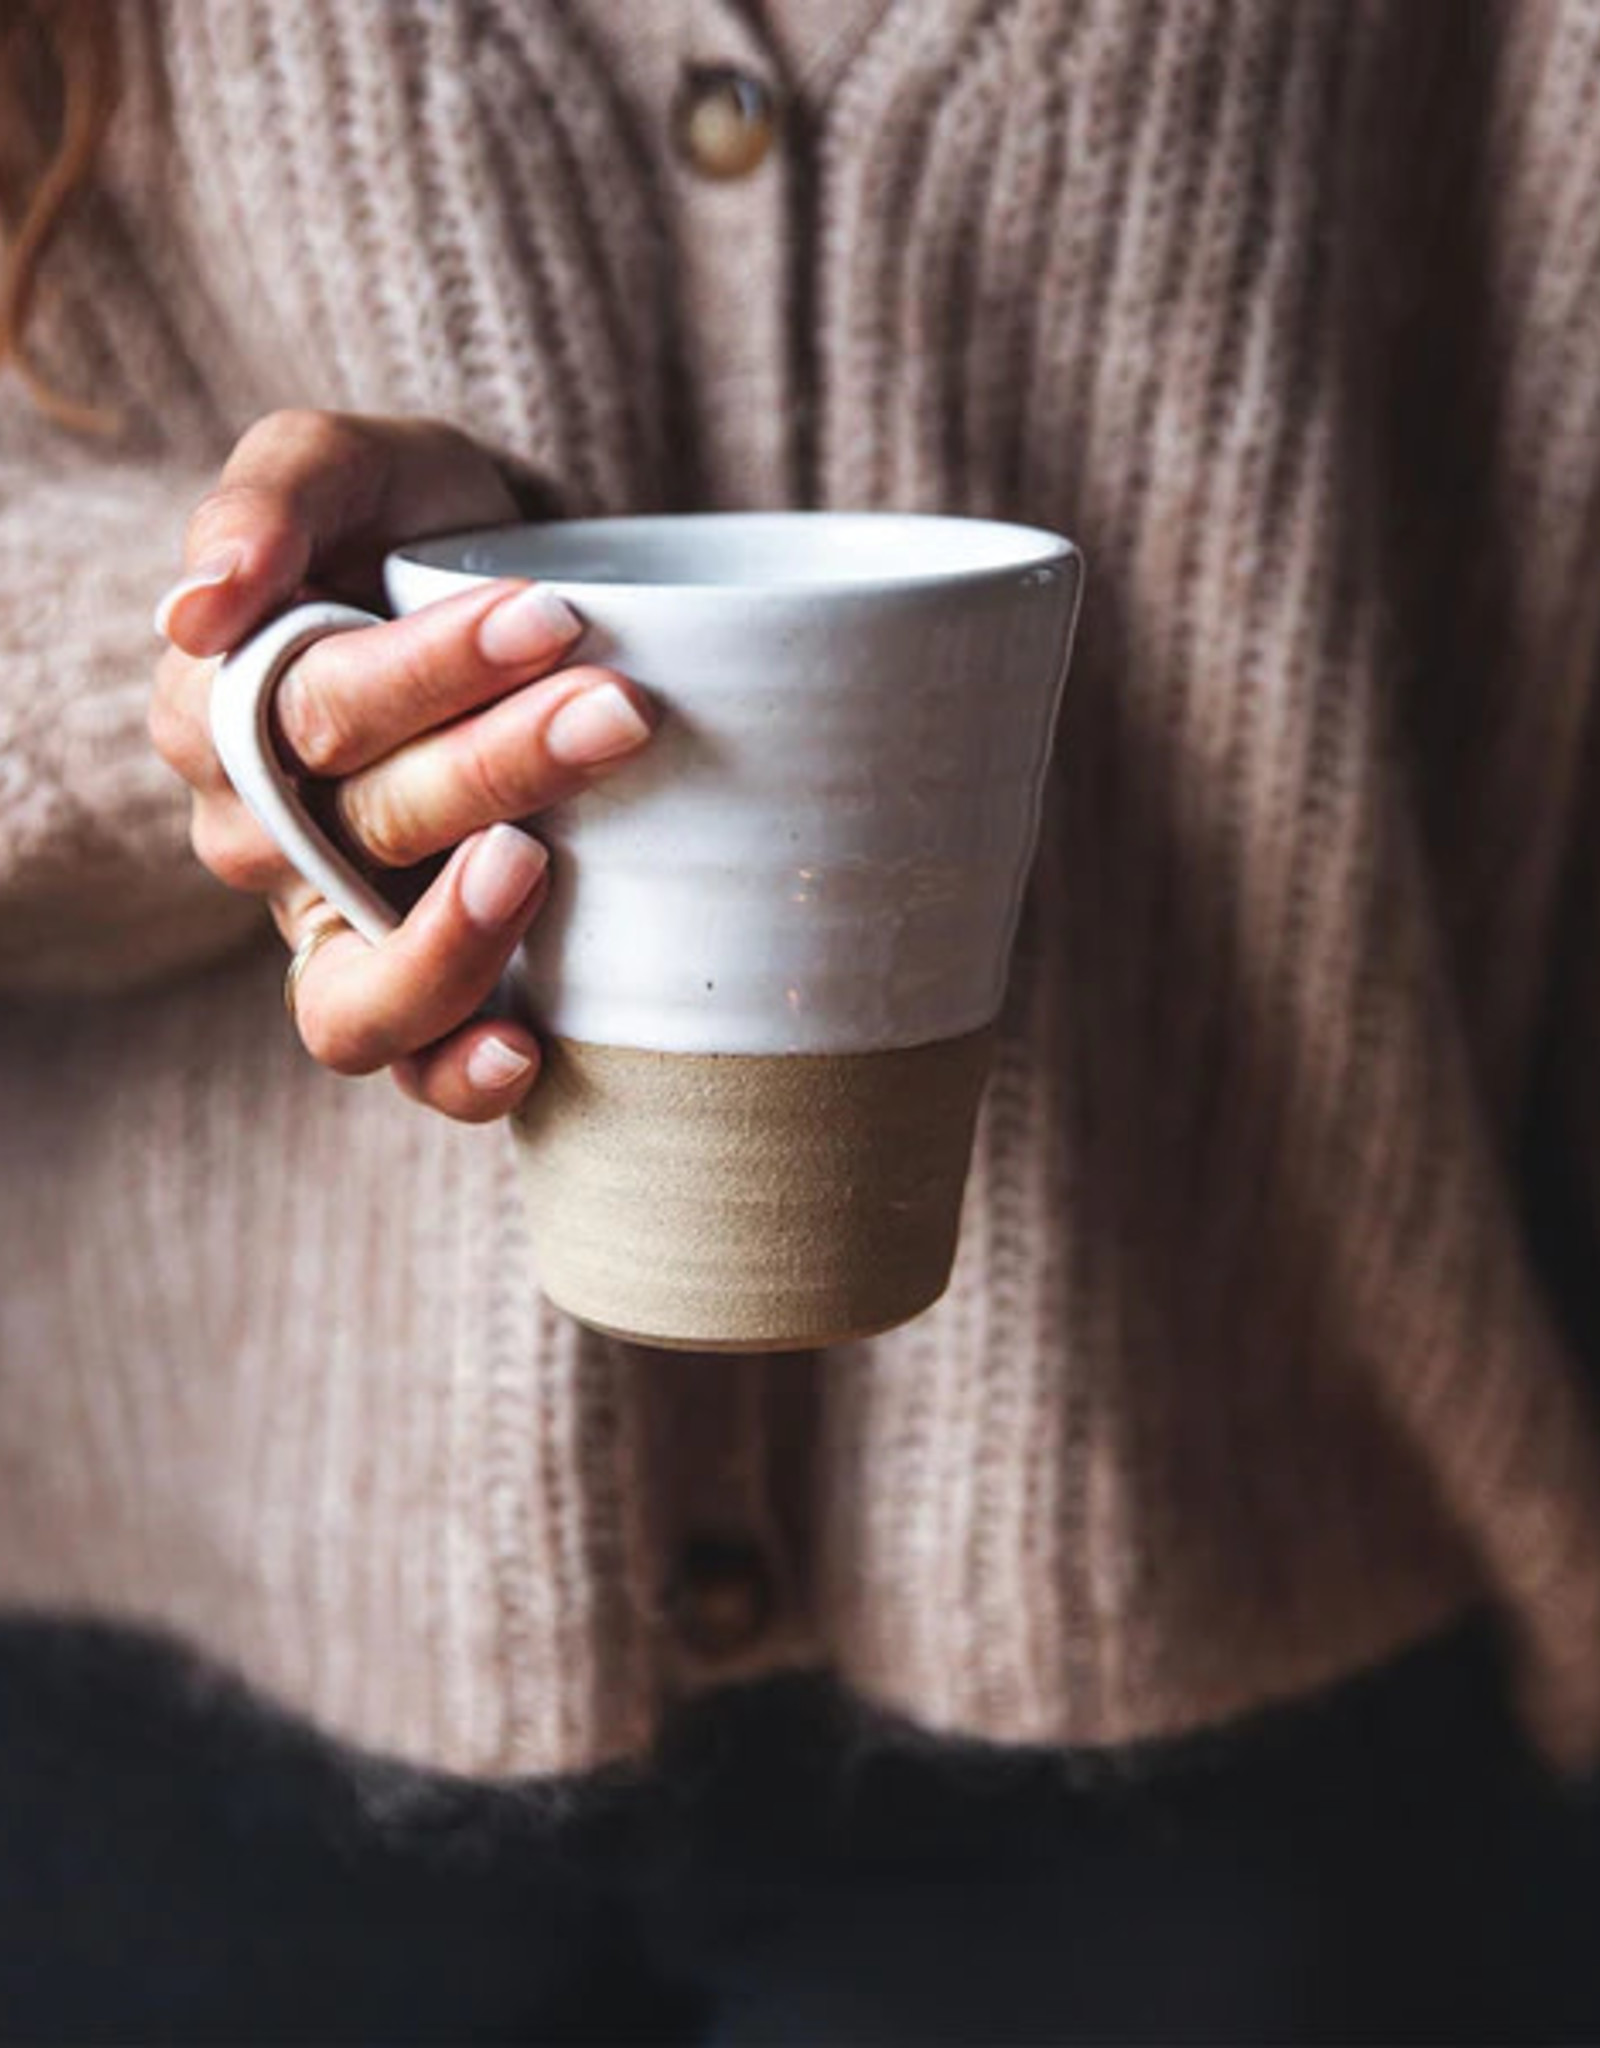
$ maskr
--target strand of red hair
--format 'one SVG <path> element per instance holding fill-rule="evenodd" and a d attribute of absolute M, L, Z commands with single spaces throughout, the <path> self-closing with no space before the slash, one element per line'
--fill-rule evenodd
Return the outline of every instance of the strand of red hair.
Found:
<path fill-rule="evenodd" d="M 78 199 L 90 184 L 101 143 L 116 104 L 118 84 L 114 33 L 106 0 L 0 0 L 0 129 L 7 125 L 7 107 L 20 130 L 38 127 L 39 112 L 29 105 L 30 83 L 46 73 L 38 61 L 41 54 L 57 79 L 55 130 L 42 167 L 30 177 L 0 161 L 0 366 L 19 377 L 42 412 L 64 427 L 80 434 L 106 436 L 117 431 L 116 415 L 60 391 L 29 359 L 24 340 L 46 256 Z"/>

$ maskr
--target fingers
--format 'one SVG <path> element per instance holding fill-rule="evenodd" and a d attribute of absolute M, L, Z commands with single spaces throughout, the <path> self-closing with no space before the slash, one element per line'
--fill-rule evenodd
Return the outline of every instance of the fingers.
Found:
<path fill-rule="evenodd" d="M 385 436 L 346 416 L 304 410 L 270 414 L 247 431 L 225 465 L 217 488 L 202 499 L 191 516 L 185 535 L 185 572 L 157 607 L 155 629 L 190 655 L 221 654 L 270 613 L 288 602 L 306 579 L 317 553 L 369 528 L 385 490 L 389 455 Z"/>
<path fill-rule="evenodd" d="M 496 820 L 521 818 L 560 801 L 638 752 L 650 738 L 657 717 L 653 705 L 637 685 L 605 668 L 573 667 L 523 689 L 467 719 L 404 745 L 383 761 L 340 782 L 336 793 L 341 826 L 381 865 L 396 867 L 412 864 Z"/>
<path fill-rule="evenodd" d="M 299 979 L 295 1005 L 296 1021 L 307 1049 L 319 1062 L 343 1074 L 367 1074 L 425 1050 L 463 1024 L 488 997 L 545 896 L 547 863 L 546 849 L 511 825 L 499 824 L 464 843 L 396 930 L 374 947 L 352 932 L 338 933 L 319 948 Z M 302 890 L 279 918 L 292 945 L 303 937 L 316 900 Z M 482 1094 L 482 1080 L 466 1072 L 470 1049 L 460 1056 L 461 1080 Z M 515 1027 L 495 1025 L 492 1036 L 516 1038 Z M 504 1107 L 516 1096 L 508 1074 L 502 1097 Z"/>
<path fill-rule="evenodd" d="M 397 1061 L 392 1071 L 399 1087 L 413 1100 L 461 1122 L 485 1123 L 505 1115 L 522 1101 L 537 1078 L 540 1049 L 531 1032 L 518 1025 L 499 1021 L 469 1023 L 423 1053 Z"/>
<path fill-rule="evenodd" d="M 489 455 L 461 434 L 437 422 L 383 420 L 328 412 L 289 410 L 270 414 L 247 430 L 227 462 L 217 489 L 204 498 L 191 517 L 185 540 L 185 573 L 160 602 L 155 629 L 192 656 L 220 654 L 291 599 L 310 575 L 343 565 L 361 592 L 369 592 L 385 545 L 400 535 L 514 518 L 515 501 Z"/>
<path fill-rule="evenodd" d="M 276 694 L 275 713 L 280 733 L 297 761 L 314 776 L 331 777 L 368 765 L 404 742 L 548 671 L 581 634 L 581 622 L 555 594 L 521 580 L 502 580 L 461 592 L 405 618 L 319 640 L 289 668 Z M 222 789 L 227 783 L 209 734 L 209 702 L 214 666 L 170 646 L 159 661 L 148 721 L 151 739 L 165 760 L 197 791 Z"/>
<path fill-rule="evenodd" d="M 148 734 L 161 757 L 197 793 L 225 792 L 230 786 L 210 736 L 208 710 L 214 663 L 195 659 L 170 646 L 158 662 L 155 684 L 147 713 Z"/>
<path fill-rule="evenodd" d="M 299 879 L 282 853 L 241 801 L 228 790 L 218 794 L 197 796 L 191 808 L 190 845 L 199 862 L 227 887 L 255 895 L 277 896 L 294 888 Z"/>
<path fill-rule="evenodd" d="M 577 617 L 554 593 L 523 581 L 504 580 L 475 587 L 392 622 L 329 636 L 315 643 L 291 667 L 277 690 L 275 710 L 279 730 L 293 756 L 312 774 L 323 777 L 348 775 L 375 762 L 418 735 L 456 719 L 553 668 L 583 630 Z"/>
<path fill-rule="evenodd" d="M 383 866 L 402 867 L 448 848 L 490 823 L 520 819 L 562 798 L 635 753 L 651 736 L 657 713 L 647 694 L 610 669 L 571 667 L 530 684 L 523 679 L 558 660 L 580 628 L 565 606 L 535 585 L 503 581 L 452 597 L 401 620 L 331 636 L 317 643 L 292 666 L 277 694 L 278 725 L 289 751 L 313 775 L 336 780 L 339 820 L 355 842 Z M 159 665 L 148 725 L 157 750 L 197 793 L 194 844 L 201 858 L 230 886 L 277 888 L 284 871 L 265 838 L 240 811 L 213 747 L 208 714 L 213 665 L 169 648 Z"/>
<path fill-rule="evenodd" d="M 290 411 L 268 415 L 241 438 L 217 485 L 192 514 L 184 548 L 185 573 L 157 607 L 157 629 L 167 640 L 148 717 L 155 747 L 195 793 L 191 834 L 200 859 L 230 885 L 268 895 L 281 929 L 294 944 L 316 900 L 230 789 L 209 736 L 211 661 L 316 582 L 370 600 L 387 546 L 421 534 L 515 519 L 518 504 L 491 456 L 444 422 Z M 425 834 L 430 852 L 466 838 L 400 927 L 376 948 L 342 932 L 319 948 L 301 976 L 295 1010 L 308 1050 L 337 1071 L 362 1074 L 392 1064 L 406 1090 L 456 1118 L 482 1122 L 520 1101 L 537 1071 L 538 1043 L 524 1026 L 474 1018 L 545 896 L 545 851 L 494 813 L 455 800 L 449 815 L 477 823 Z M 468 730 L 482 706 L 520 694 L 555 668 L 581 629 L 567 609 L 527 584 L 478 588 L 406 621 L 324 643 L 292 670 L 280 693 L 280 733 L 309 773 L 329 778 L 368 771 L 437 729 Z M 643 694 L 596 670 L 553 676 L 541 730 L 548 767 L 562 766 L 553 720 L 563 702 L 621 692 L 624 730 L 593 708 L 566 721 L 572 767 L 538 785 L 563 794 L 607 749 L 617 758 L 647 735 L 653 716 Z"/>

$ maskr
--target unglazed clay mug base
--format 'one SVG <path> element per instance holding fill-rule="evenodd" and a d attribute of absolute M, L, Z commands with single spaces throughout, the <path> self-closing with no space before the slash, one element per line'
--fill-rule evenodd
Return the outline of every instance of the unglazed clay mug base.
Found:
<path fill-rule="evenodd" d="M 665 715 L 644 755 L 531 824 L 552 851 L 551 890 L 514 973 L 546 1048 L 543 1072 L 514 1123 L 538 1274 L 552 1301 L 596 1329 L 662 1347 L 768 1352 L 838 1342 L 898 1325 L 938 1299 L 953 1263 L 972 1141 L 1028 867 L 1082 577 L 1077 551 L 1059 535 L 1002 523 L 903 514 L 705 514 L 557 523 L 450 536 L 399 549 L 385 567 L 394 609 L 405 613 L 486 577 L 532 576 L 562 595 L 586 625 L 577 658 L 613 664 L 650 690 Z M 342 605 L 305 605 L 275 621 L 221 665 L 212 694 L 213 735 L 234 785 L 301 873 L 371 940 L 393 927 L 397 914 L 319 832 L 271 744 L 270 695 L 293 657 L 319 635 L 371 619 Z"/>

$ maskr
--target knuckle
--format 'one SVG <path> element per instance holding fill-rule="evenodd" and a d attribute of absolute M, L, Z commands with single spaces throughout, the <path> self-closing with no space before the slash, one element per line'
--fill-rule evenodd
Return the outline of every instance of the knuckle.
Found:
<path fill-rule="evenodd" d="M 342 417 L 334 412 L 308 407 L 281 407 L 260 416 L 241 436 L 228 463 L 231 470 L 235 465 L 256 469 L 263 461 L 311 455 L 339 446 L 345 438 Z"/>
<path fill-rule="evenodd" d="M 448 419 L 432 414 L 420 414 L 407 422 L 407 429 L 418 442 L 432 446 L 441 456 L 476 457 L 482 454 L 479 445 L 467 431 Z"/>
<path fill-rule="evenodd" d="M 215 489 L 195 508 L 185 540 L 190 552 L 220 532 L 235 535 L 243 525 L 294 524 L 297 494 L 308 476 L 363 454 L 368 444 L 343 415 L 306 408 L 282 408 L 257 419 L 239 439 L 228 458 Z"/>
<path fill-rule="evenodd" d="M 196 859 L 218 879 L 232 886 L 233 849 L 223 830 L 216 805 L 197 801 L 191 808 L 189 835 L 191 849 Z"/>
<path fill-rule="evenodd" d="M 385 868 L 400 868 L 411 864 L 430 850 L 420 829 L 420 818 L 403 776 L 394 772 L 353 778 L 339 786 L 337 807 L 340 823 L 375 861 Z"/>
<path fill-rule="evenodd" d="M 392 714 L 402 714 L 411 733 L 421 734 L 460 712 L 464 684 L 472 679 L 471 625 L 457 614 L 435 615 L 401 620 L 371 628 L 360 658 L 372 664 L 369 672 L 374 682 L 381 682 L 384 699 Z"/>
<path fill-rule="evenodd" d="M 502 757 L 491 734 L 475 721 L 461 727 L 453 748 L 452 771 L 461 786 L 467 815 L 482 822 L 514 819 L 528 812 L 530 797 L 520 786 L 516 768 Z M 524 760 L 534 758 L 524 751 L 517 757 Z"/>
<path fill-rule="evenodd" d="M 182 553 L 190 560 L 203 545 L 206 535 L 218 522 L 220 502 L 226 494 L 220 489 L 209 492 L 196 503 L 189 514 L 185 526 Z"/>
<path fill-rule="evenodd" d="M 200 711 L 205 696 L 193 688 L 193 669 L 187 658 L 172 650 L 158 666 L 155 685 L 146 705 L 145 724 L 149 739 L 159 757 L 183 779 L 197 789 L 213 789 L 225 779 L 211 739 L 209 726 Z"/>
<path fill-rule="evenodd" d="M 190 514 L 185 529 L 183 547 L 185 558 L 191 562 L 206 553 L 213 542 L 225 536 L 237 536 L 244 527 L 260 523 L 269 513 L 270 505 L 266 494 L 256 487 L 224 481 L 199 501 Z"/>
<path fill-rule="evenodd" d="M 146 728 L 148 736 L 158 755 L 171 767 L 184 775 L 191 759 L 191 734 L 190 723 L 167 690 L 159 683 L 148 702 L 146 710 Z"/>
<path fill-rule="evenodd" d="M 278 690 L 277 707 L 280 726 L 295 758 L 315 776 L 331 776 L 352 765 L 353 731 L 341 686 L 343 662 L 337 653 L 327 651 L 336 646 L 336 640 L 319 642 L 291 667 Z"/>
<path fill-rule="evenodd" d="M 247 431 L 230 458 L 223 480 L 262 485 L 281 491 L 292 505 L 311 478 L 338 470 L 360 475 L 370 472 L 377 457 L 381 467 L 382 442 L 367 423 L 350 414 L 309 408 L 284 408 L 266 415 Z"/>
<path fill-rule="evenodd" d="M 426 640 L 402 632 L 386 649 L 392 673 L 391 689 L 396 699 L 414 708 L 420 725 L 425 726 L 450 707 L 454 696 L 449 687 L 448 665 L 439 649 Z"/>
<path fill-rule="evenodd" d="M 236 800 L 201 801 L 192 806 L 189 837 L 192 851 L 203 866 L 228 887 L 247 894 L 267 894 L 281 884 L 285 864 L 282 855 Z"/>
<path fill-rule="evenodd" d="M 340 1075 L 356 1077 L 374 1073 L 389 1064 L 391 1055 L 384 1033 L 371 1021 L 330 996 L 314 971 L 308 971 L 301 983 L 296 1005 L 296 1019 L 304 1048 L 317 1063 Z"/>

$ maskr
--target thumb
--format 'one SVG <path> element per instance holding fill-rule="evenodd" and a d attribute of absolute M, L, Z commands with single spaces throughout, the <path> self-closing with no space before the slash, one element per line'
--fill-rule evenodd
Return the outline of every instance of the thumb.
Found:
<path fill-rule="evenodd" d="M 336 555 L 345 560 L 373 526 L 388 486 L 392 454 L 384 435 L 347 416 L 310 412 L 282 412 L 267 416 L 246 433 L 227 462 L 217 487 L 196 506 L 186 530 L 184 573 L 156 606 L 156 632 L 196 659 L 225 652 L 295 596 L 319 562 Z"/>

